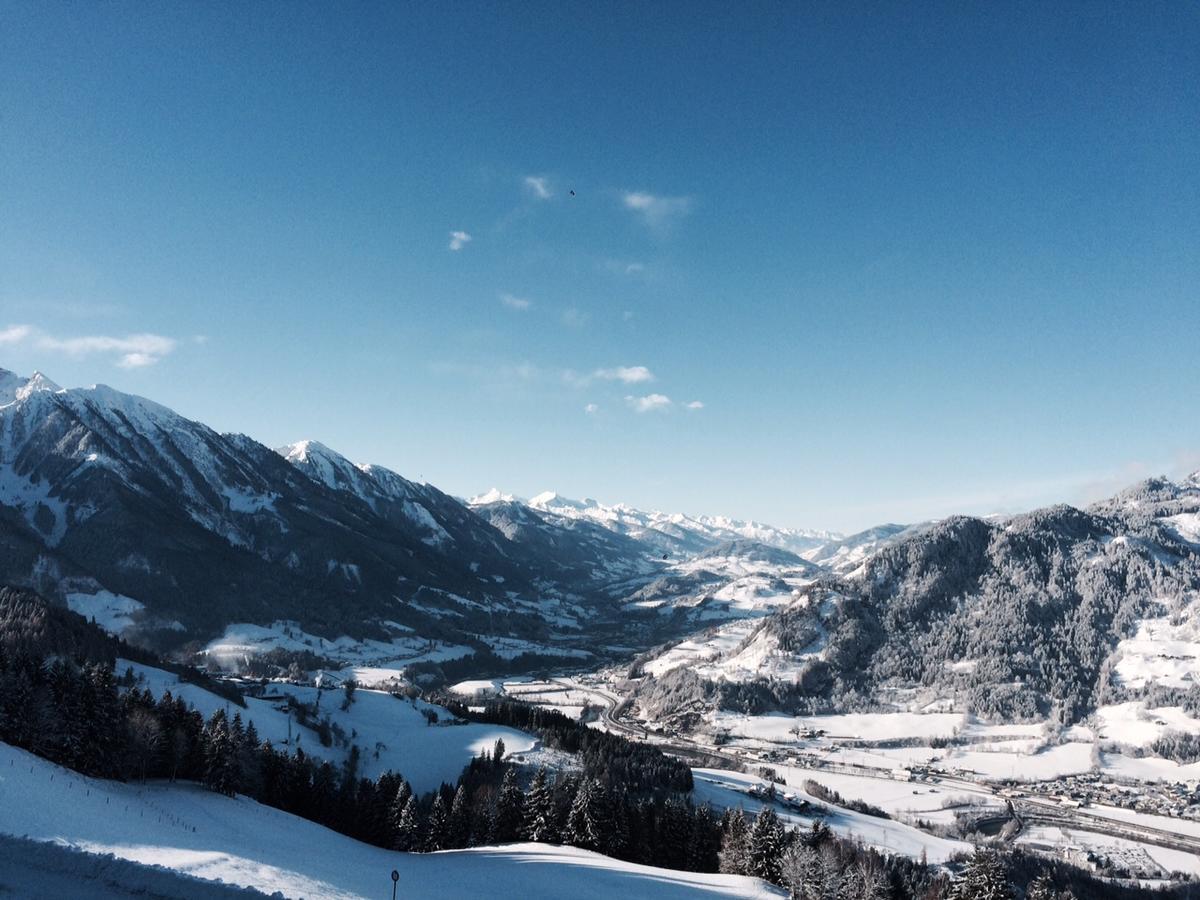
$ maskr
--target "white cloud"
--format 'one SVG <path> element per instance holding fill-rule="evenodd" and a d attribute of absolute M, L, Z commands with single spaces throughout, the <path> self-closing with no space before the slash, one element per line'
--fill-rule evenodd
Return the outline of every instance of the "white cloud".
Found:
<path fill-rule="evenodd" d="M 115 353 L 119 355 L 118 365 L 125 368 L 142 367 L 154 364 L 174 350 L 177 344 L 175 339 L 155 334 L 144 333 L 126 336 L 122 338 L 97 335 L 62 339 L 40 334 L 34 343 L 39 349 L 63 352 L 72 356 L 83 356 L 98 353 Z"/>
<path fill-rule="evenodd" d="M 553 197 L 553 192 L 550 187 L 548 178 L 544 176 L 528 176 L 524 178 L 524 185 L 535 197 L 541 200 L 546 200 Z"/>
<path fill-rule="evenodd" d="M 689 410 L 699 410 L 704 408 L 704 403 L 698 400 L 694 400 L 686 404 L 685 408 Z"/>
<path fill-rule="evenodd" d="M 643 413 L 667 410 L 672 404 L 670 398 L 661 394 L 653 393 L 642 397 L 630 396 L 625 396 L 625 402 L 638 413 Z"/>
<path fill-rule="evenodd" d="M 451 238 L 448 249 L 452 251 L 459 251 L 468 243 L 472 240 L 472 236 L 468 233 L 464 231 L 453 231 L 449 233 Z"/>
<path fill-rule="evenodd" d="M 499 296 L 501 303 L 507 308 L 518 311 L 528 311 L 533 305 L 529 299 L 519 297 L 506 293 Z"/>
<path fill-rule="evenodd" d="M 0 330 L 0 345 L 16 344 L 24 340 L 32 333 L 33 329 L 27 325 L 13 325 Z"/>
<path fill-rule="evenodd" d="M 78 357 L 99 354 L 113 354 L 117 356 L 116 365 L 125 368 L 135 368 L 153 365 L 175 350 L 178 343 L 174 338 L 150 333 L 141 333 L 118 337 L 103 335 L 90 335 L 66 338 L 59 338 L 28 325 L 14 325 L 0 330 L 0 345 L 29 341 L 32 346 L 38 350 Z"/>
<path fill-rule="evenodd" d="M 654 374 L 646 366 L 620 366 L 612 368 L 598 369 L 593 373 L 593 377 L 601 380 L 618 381 L 628 384 L 654 381 Z"/>
<path fill-rule="evenodd" d="M 649 226 L 658 229 L 665 229 L 675 220 L 684 216 L 690 212 L 692 205 L 691 198 L 683 196 L 671 197 L 659 196 L 644 192 L 626 192 L 623 196 L 623 204 L 625 208 L 639 214 Z"/>
<path fill-rule="evenodd" d="M 584 408 L 584 412 L 589 415 L 595 414 L 599 409 L 598 405 L 594 403 L 588 403 Z"/>

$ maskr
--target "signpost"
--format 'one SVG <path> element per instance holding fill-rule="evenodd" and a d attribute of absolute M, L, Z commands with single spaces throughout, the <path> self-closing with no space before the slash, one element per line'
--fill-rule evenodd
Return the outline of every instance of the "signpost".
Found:
<path fill-rule="evenodd" d="M 395 900 L 396 894 L 397 884 L 400 876 L 398 871 L 394 869 L 391 873 L 391 879 L 393 883 L 393 887 L 392 900 Z"/>

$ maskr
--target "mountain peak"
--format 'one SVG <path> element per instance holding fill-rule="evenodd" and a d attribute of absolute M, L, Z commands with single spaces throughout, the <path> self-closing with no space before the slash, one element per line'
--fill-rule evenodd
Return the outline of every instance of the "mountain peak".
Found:
<path fill-rule="evenodd" d="M 594 509 L 600 505 L 594 499 L 586 498 L 581 501 L 567 498 L 553 491 L 546 491 L 536 495 L 529 501 L 529 505 L 536 508 L 547 509 L 554 508 L 558 509 L 567 508 L 578 510 Z"/>
<path fill-rule="evenodd" d="M 39 371 L 35 371 L 31 377 L 26 381 L 24 385 L 17 390 L 15 395 L 18 400 L 24 399 L 34 393 L 43 391 L 52 392 L 57 392 L 63 389 Z"/>
<path fill-rule="evenodd" d="M 481 494 L 471 498 L 467 501 L 469 506 L 486 505 L 498 502 L 512 502 L 517 499 L 514 495 L 502 492 L 497 487 L 494 487 Z"/>

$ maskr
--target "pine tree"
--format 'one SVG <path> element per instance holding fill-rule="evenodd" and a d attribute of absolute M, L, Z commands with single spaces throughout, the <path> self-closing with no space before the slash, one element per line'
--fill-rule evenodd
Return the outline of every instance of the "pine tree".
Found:
<path fill-rule="evenodd" d="M 401 779 L 393 797 L 389 809 L 389 819 L 393 830 L 398 829 L 405 808 L 412 795 L 412 789 L 407 781 Z"/>
<path fill-rule="evenodd" d="M 552 842 L 558 837 L 557 818 L 553 784 L 548 781 L 547 772 L 543 766 L 536 774 L 527 797 L 524 836 L 531 841 L 547 843 Z"/>
<path fill-rule="evenodd" d="M 449 811 L 443 794 L 439 791 L 435 797 L 430 812 L 426 834 L 425 845 L 426 852 L 432 852 L 445 849 L 447 845 Z"/>
<path fill-rule="evenodd" d="M 607 807 L 607 799 L 600 784 L 596 779 L 584 778 L 581 782 L 567 818 L 566 832 L 564 836 L 565 842 L 579 848 L 603 852 L 610 839 L 608 831 L 611 825 Z"/>
<path fill-rule="evenodd" d="M 506 772 L 496 801 L 493 830 L 493 840 L 498 843 L 510 843 L 519 839 L 523 831 L 525 822 L 524 799 L 516 780 L 515 770 L 510 766 Z"/>
<path fill-rule="evenodd" d="M 677 800 L 671 799 L 663 806 L 659 836 L 658 864 L 668 868 L 682 869 L 686 867 L 689 848 L 692 836 L 692 811 Z"/>
<path fill-rule="evenodd" d="M 773 807 L 765 807 L 759 812 L 749 836 L 749 874 L 753 875 L 773 883 L 781 882 L 780 865 L 784 841 L 784 832 Z"/>
<path fill-rule="evenodd" d="M 686 863 L 687 869 L 698 872 L 716 872 L 719 864 L 718 854 L 720 846 L 720 838 L 719 829 L 709 805 L 705 804 L 696 810 L 692 825 Z"/>
<path fill-rule="evenodd" d="M 469 802 L 465 788 L 461 783 L 456 790 L 451 806 L 447 826 L 447 837 L 445 845 L 447 849 L 460 849 L 466 847 L 469 841 L 472 825 Z"/>
<path fill-rule="evenodd" d="M 1027 900 L 1057 900 L 1058 895 L 1053 881 L 1048 873 L 1041 873 L 1030 885 L 1027 891 L 1026 896 Z"/>
<path fill-rule="evenodd" d="M 827 895 L 825 888 L 826 879 L 823 865 L 818 851 L 800 840 L 794 840 L 781 857 L 781 871 L 782 881 L 789 888 L 791 900 L 824 900 Z"/>
<path fill-rule="evenodd" d="M 396 822 L 395 835 L 393 842 L 393 849 L 404 852 L 414 852 L 421 849 L 420 824 L 418 814 L 418 802 L 416 796 L 410 793 Z"/>
<path fill-rule="evenodd" d="M 219 709 L 213 713 L 204 731 L 205 767 L 205 782 L 212 790 L 232 797 L 238 791 L 237 766 L 234 746 L 224 711 Z"/>
<path fill-rule="evenodd" d="M 750 854 L 749 831 L 743 809 L 740 807 L 731 813 L 727 818 L 720 858 L 720 869 L 721 873 L 744 875 L 749 873 Z"/>
<path fill-rule="evenodd" d="M 978 849 L 967 865 L 963 874 L 953 885 L 950 895 L 951 900 L 1013 900 L 1014 895 L 1008 884 L 1005 869 L 996 852 Z"/>

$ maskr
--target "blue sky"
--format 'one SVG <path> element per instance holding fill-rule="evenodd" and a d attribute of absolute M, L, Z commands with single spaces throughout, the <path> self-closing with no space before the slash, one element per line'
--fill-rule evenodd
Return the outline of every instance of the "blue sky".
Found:
<path fill-rule="evenodd" d="M 1089 499 L 1148 473 L 1200 468 L 1200 8 L 1192 4 L 831 4 L 50 4 L 0 1 L 0 365 L 23 373 L 39 368 L 64 385 L 107 383 L 272 445 L 307 437 L 462 495 L 497 486 L 526 496 L 544 489 L 651 507 L 752 517 L 783 525 L 838 528 Z"/>

